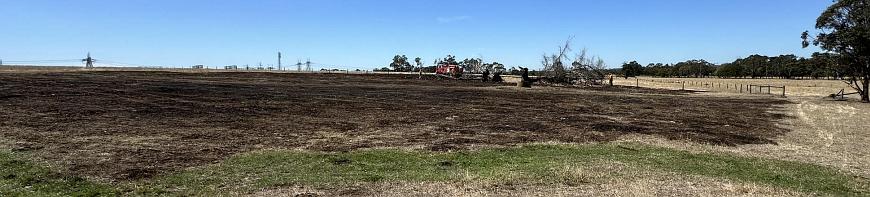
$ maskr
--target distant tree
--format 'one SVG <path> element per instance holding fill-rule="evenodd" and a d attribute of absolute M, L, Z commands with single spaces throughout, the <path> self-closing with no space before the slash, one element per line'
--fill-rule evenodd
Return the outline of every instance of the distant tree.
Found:
<path fill-rule="evenodd" d="M 809 75 L 815 79 L 823 77 L 831 77 L 835 79 L 842 79 L 843 74 L 847 70 L 845 66 L 839 63 L 841 59 L 838 54 L 832 53 L 821 53 L 817 52 L 812 54 L 812 56 L 809 60 L 809 64 L 812 70 Z"/>
<path fill-rule="evenodd" d="M 674 66 L 677 71 L 679 76 L 686 76 L 701 77 L 708 76 L 712 75 L 716 68 L 714 64 L 710 63 L 705 60 L 701 59 L 702 60 L 690 60 L 683 62 L 678 63 L 674 65 Z"/>
<path fill-rule="evenodd" d="M 668 64 L 656 63 L 649 63 L 645 69 L 644 69 L 647 74 L 658 77 L 671 77 L 675 76 L 672 73 L 673 67 Z"/>
<path fill-rule="evenodd" d="M 465 59 L 463 59 L 460 63 L 459 61 L 459 65 L 464 71 L 469 72 L 473 72 L 472 64 L 468 58 Z"/>
<path fill-rule="evenodd" d="M 715 71 L 714 75 L 721 78 L 732 78 L 743 77 L 744 75 L 743 67 L 739 64 L 731 63 L 727 63 L 720 65 L 716 71 Z"/>
<path fill-rule="evenodd" d="M 464 70 L 470 72 L 475 73 L 479 73 L 483 71 L 483 63 L 481 59 L 477 58 L 467 58 L 458 64 L 464 69 Z"/>
<path fill-rule="evenodd" d="M 628 63 L 624 63 L 622 66 L 622 72 L 625 78 L 632 77 L 640 76 L 642 74 L 643 70 L 643 66 L 637 62 L 636 61 L 632 61 Z"/>
<path fill-rule="evenodd" d="M 497 73 L 501 74 L 502 73 L 506 70 L 504 65 L 500 63 L 496 62 L 493 62 L 484 67 L 493 71 L 493 73 Z"/>
<path fill-rule="evenodd" d="M 833 52 L 839 55 L 846 68 L 844 73 L 847 77 L 847 83 L 854 89 L 858 91 L 863 102 L 870 102 L 870 61 L 870 26 L 870 0 L 835 0 L 833 5 L 829 7 L 818 17 L 815 27 L 825 33 L 819 33 L 813 40 L 810 36 L 808 31 L 803 32 L 802 37 L 804 47 L 809 47 L 811 38 L 813 44 L 820 47 L 825 50 Z"/>
<path fill-rule="evenodd" d="M 480 58 L 472 58 L 471 65 L 475 73 L 480 73 L 486 71 L 492 71 L 486 69 L 484 61 Z"/>
<path fill-rule="evenodd" d="M 510 67 L 512 68 L 508 69 L 508 73 L 511 75 L 518 75 L 522 74 L 520 69 L 518 69 L 515 67 Z"/>
<path fill-rule="evenodd" d="M 423 63 L 421 58 L 419 57 L 417 57 L 414 59 L 415 63 L 415 64 L 418 70 L 422 70 Z"/>
<path fill-rule="evenodd" d="M 744 73 L 749 76 L 753 78 L 763 77 L 768 76 L 767 71 L 769 67 L 769 57 L 755 54 L 757 55 L 752 55 L 746 58 L 738 59 L 733 63 L 744 67 Z"/>
<path fill-rule="evenodd" d="M 506 70 L 504 65 L 500 63 L 496 62 L 494 62 L 490 63 L 484 64 L 485 69 L 491 71 L 492 73 L 492 81 L 495 82 L 502 82 L 503 80 L 501 76 Z"/>
<path fill-rule="evenodd" d="M 799 58 L 792 54 L 787 55 L 782 55 L 774 57 L 770 57 L 768 66 L 769 70 L 768 77 L 774 77 L 790 79 L 800 72 L 799 63 Z"/>
<path fill-rule="evenodd" d="M 412 65 L 408 62 L 408 58 L 404 55 L 395 55 L 393 59 L 389 66 L 390 67 L 395 71 L 404 72 L 411 71 Z"/>
<path fill-rule="evenodd" d="M 436 65 L 441 64 L 455 65 L 459 65 L 459 64 L 456 60 L 455 56 L 451 55 L 447 55 L 445 58 L 438 60 L 435 63 Z"/>
<path fill-rule="evenodd" d="M 480 71 L 487 71 L 492 72 L 495 65 L 491 63 L 483 63 L 480 69 L 482 70 Z"/>

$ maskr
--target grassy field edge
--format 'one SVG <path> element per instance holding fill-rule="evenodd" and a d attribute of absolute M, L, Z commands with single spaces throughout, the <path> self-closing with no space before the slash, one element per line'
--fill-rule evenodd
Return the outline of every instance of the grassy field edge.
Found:
<path fill-rule="evenodd" d="M 590 177 L 578 176 L 570 170 L 604 164 L 622 164 L 631 167 L 623 171 L 601 172 L 608 178 L 634 178 L 630 171 L 651 170 L 687 175 L 703 176 L 771 186 L 815 195 L 868 196 L 868 181 L 824 166 L 796 162 L 744 157 L 721 154 L 696 153 L 629 143 L 606 143 L 582 145 L 531 145 L 470 151 L 444 152 L 417 151 L 394 149 L 377 149 L 335 153 L 283 150 L 264 150 L 236 155 L 220 163 L 188 169 L 182 172 L 149 179 L 111 185 L 93 182 L 77 177 L 64 175 L 28 161 L 20 154 L 0 150 L 0 196 L 65 196 L 120 195 L 199 195 L 244 194 L 266 189 L 300 185 L 324 188 L 361 183 L 402 182 L 479 182 L 498 184 L 559 184 L 567 186 L 600 182 L 600 177 Z"/>
<path fill-rule="evenodd" d="M 78 176 L 69 175 L 37 163 L 30 159 L 25 155 L 4 150 L 0 152 L 0 196 L 113 196 L 120 195 L 121 191 L 116 186 L 90 181 Z"/>

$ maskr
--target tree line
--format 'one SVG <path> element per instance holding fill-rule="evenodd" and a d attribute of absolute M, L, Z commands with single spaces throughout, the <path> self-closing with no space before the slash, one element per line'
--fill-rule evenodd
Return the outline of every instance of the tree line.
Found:
<path fill-rule="evenodd" d="M 698 60 L 689 60 L 673 64 L 651 63 L 646 66 L 643 66 L 635 61 L 624 63 L 621 69 L 621 73 L 626 77 L 643 76 L 668 77 L 708 77 L 731 78 L 776 78 L 787 79 L 804 78 L 821 79 L 825 78 L 834 79 L 842 79 L 846 71 L 847 67 L 837 61 L 841 60 L 836 53 L 817 53 L 808 58 L 800 57 L 791 54 L 775 56 L 753 55 L 744 58 L 740 58 L 732 62 L 717 65 L 702 59 Z"/>
<path fill-rule="evenodd" d="M 413 66 L 408 60 L 408 56 L 399 54 L 394 56 L 391 63 L 387 66 L 379 69 L 373 69 L 376 71 L 408 72 L 418 72 L 422 70 L 422 72 L 435 72 L 437 65 L 445 64 L 450 65 L 457 65 L 462 68 L 465 72 L 474 73 L 482 73 L 485 71 L 494 73 L 515 72 L 516 68 L 506 69 L 504 64 L 497 62 L 491 62 L 487 63 L 480 58 L 466 58 L 461 61 L 457 61 L 456 57 L 452 55 L 448 55 L 443 58 L 435 60 L 432 65 L 426 66 L 421 57 L 415 57 Z"/>
<path fill-rule="evenodd" d="M 815 28 L 820 32 L 814 35 L 807 31 L 801 33 L 802 44 L 804 48 L 814 45 L 823 49 L 824 53 L 815 53 L 808 58 L 786 55 L 773 56 L 753 55 L 727 63 L 717 65 L 704 60 L 690 60 L 673 64 L 651 63 L 645 66 L 635 61 L 624 63 L 621 68 L 605 70 L 602 61 L 573 61 L 566 55 L 569 50 L 569 42 L 559 49 L 559 53 L 543 56 L 542 63 L 544 70 L 536 72 L 531 70 L 529 74 L 534 75 L 538 74 L 553 79 L 567 79 L 565 81 L 586 76 L 593 76 L 593 80 L 598 80 L 603 73 L 613 74 L 620 73 L 627 77 L 643 75 L 662 77 L 708 77 L 712 76 L 726 78 L 781 78 L 785 79 L 804 78 L 831 78 L 844 80 L 861 95 L 862 102 L 870 102 L 870 33 L 870 0 L 833 0 L 833 4 L 823 11 L 816 21 Z M 485 64 L 479 59 L 472 58 L 457 62 L 453 56 L 449 55 L 445 58 L 434 61 L 436 65 L 447 62 L 462 66 L 468 72 L 477 72 L 492 69 L 496 72 L 504 71 L 504 66 L 499 64 Z M 407 56 L 397 54 L 390 65 L 381 69 L 383 71 L 406 71 L 423 70 L 431 73 L 435 66 L 424 67 L 419 57 L 415 59 L 416 67 L 409 64 Z M 567 65 L 573 66 L 580 69 L 571 68 Z M 499 65 L 501 69 L 494 69 Z"/>
<path fill-rule="evenodd" d="M 695 77 L 714 76 L 726 78 L 781 78 L 785 79 L 802 78 L 831 78 L 843 80 L 859 94 L 863 102 L 870 102 L 870 33 L 870 0 L 833 0 L 833 4 L 824 10 L 816 20 L 815 27 L 820 32 L 814 35 L 807 31 L 801 33 L 802 44 L 804 48 L 814 45 L 823 49 L 824 53 L 814 53 L 810 58 L 800 58 L 794 55 L 783 55 L 772 57 L 756 55 L 738 59 L 733 62 L 719 65 L 712 64 L 703 60 L 692 60 L 675 64 L 650 64 L 644 67 L 635 61 L 623 64 L 620 72 L 627 77 L 642 75 L 665 77 Z"/>

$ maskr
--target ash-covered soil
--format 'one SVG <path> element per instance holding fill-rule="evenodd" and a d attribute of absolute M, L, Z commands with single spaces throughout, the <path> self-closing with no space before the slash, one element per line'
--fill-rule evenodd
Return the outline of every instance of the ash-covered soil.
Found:
<path fill-rule="evenodd" d="M 36 73 L 0 73 L 0 137 L 11 144 L 13 151 L 28 151 L 46 160 L 61 163 L 72 173 L 114 180 L 138 179 L 219 161 L 233 154 L 267 148 L 343 151 L 375 147 L 414 147 L 437 151 L 464 149 L 476 146 L 509 145 L 534 142 L 595 142 L 616 140 L 621 135 L 637 133 L 726 146 L 773 143 L 771 139 L 788 131 L 773 125 L 777 119 L 788 118 L 774 111 L 787 101 L 762 98 L 734 98 L 712 97 L 677 91 L 615 87 L 581 89 L 552 87 L 524 89 L 506 85 L 469 81 L 418 79 L 416 75 L 359 75 L 323 74 L 130 72 L 129 72 L 40 72 Z"/>

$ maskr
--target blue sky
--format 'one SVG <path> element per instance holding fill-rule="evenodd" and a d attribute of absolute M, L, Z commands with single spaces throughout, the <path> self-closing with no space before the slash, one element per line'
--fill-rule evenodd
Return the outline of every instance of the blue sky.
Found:
<path fill-rule="evenodd" d="M 460 58 L 481 57 L 486 61 L 497 61 L 510 66 L 529 66 L 538 68 L 541 54 L 553 52 L 568 37 L 573 36 L 574 49 L 587 48 L 590 53 L 601 56 L 612 68 L 628 61 L 672 63 L 690 59 L 704 59 L 716 63 L 729 62 L 739 57 L 758 53 L 765 55 L 794 54 L 805 57 L 819 49 L 801 49 L 799 36 L 803 30 L 813 30 L 815 19 L 825 7 L 831 4 L 831 0 L 657 0 L 567 1 L 443 0 L 311 0 L 307 1 L 275 0 L 245 1 L 241 0 L 0 0 L 0 58 L 7 61 L 70 59 L 81 58 L 89 51 L 98 59 L 135 65 L 188 66 L 198 64 L 212 66 L 256 64 L 276 64 L 276 51 L 284 53 L 284 65 L 308 58 L 313 62 L 345 68 L 369 69 L 386 66 L 394 54 L 404 54 L 410 57 L 422 57 L 426 64 L 452 53 Z"/>

